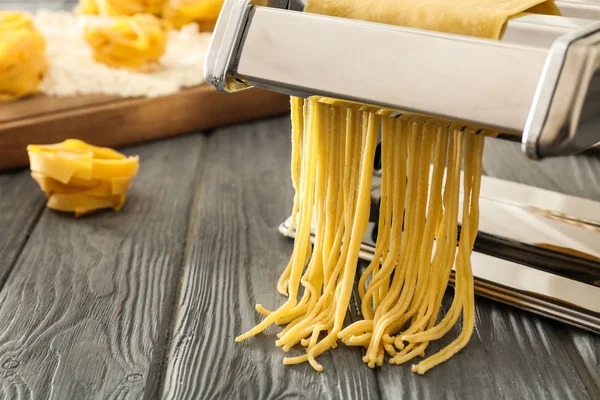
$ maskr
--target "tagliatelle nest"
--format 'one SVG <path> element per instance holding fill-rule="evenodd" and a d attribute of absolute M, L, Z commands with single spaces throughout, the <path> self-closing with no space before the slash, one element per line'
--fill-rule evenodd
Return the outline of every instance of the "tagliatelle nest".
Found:
<path fill-rule="evenodd" d="M 76 139 L 68 139 L 60 143 L 45 145 L 29 145 L 27 148 L 32 176 L 44 192 L 48 200 L 47 207 L 56 210 L 66 212 L 74 212 L 77 217 L 100 209 L 111 208 L 117 211 L 121 209 L 125 202 L 131 179 L 135 177 L 139 168 L 139 158 L 126 156 L 109 148 L 97 147 Z"/>
<path fill-rule="evenodd" d="M 85 38 L 93 51 L 93 57 L 96 61 L 115 68 L 125 68 L 136 71 L 146 72 L 155 70 L 160 67 L 159 60 L 165 52 L 169 33 L 171 29 L 171 23 L 159 19 L 151 15 L 138 14 L 132 17 L 121 16 L 106 24 L 92 24 L 86 27 Z"/>
<path fill-rule="evenodd" d="M 36 93 L 48 67 L 45 52 L 45 41 L 34 25 L 31 18 L 27 14 L 19 12 L 0 12 L 0 101 L 7 101 L 31 94 Z"/>

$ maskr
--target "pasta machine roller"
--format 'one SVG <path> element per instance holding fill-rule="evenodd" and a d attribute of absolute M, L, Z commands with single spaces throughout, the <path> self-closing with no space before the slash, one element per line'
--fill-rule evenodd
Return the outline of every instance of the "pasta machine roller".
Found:
<path fill-rule="evenodd" d="M 305 13 L 303 0 L 272 0 L 269 7 L 253 5 L 247 0 L 226 0 L 215 28 L 205 65 L 205 79 L 222 92 L 234 92 L 252 87 L 260 87 L 295 96 L 319 95 L 370 104 L 396 110 L 434 116 L 496 131 L 504 138 L 521 140 L 524 153 L 535 159 L 578 153 L 600 143 L 600 4 L 556 0 L 563 16 L 550 16 L 522 13 L 508 20 L 499 41 L 469 37 Z M 482 180 L 480 228 L 473 255 L 473 270 L 478 294 L 600 333 L 600 203 L 483 176 Z M 377 215 L 373 216 L 363 243 L 361 258 L 368 260 L 373 257 Z M 373 204 L 378 204 L 379 193 L 376 172 L 373 184 Z M 280 225 L 280 232 L 286 233 L 290 220 Z"/>

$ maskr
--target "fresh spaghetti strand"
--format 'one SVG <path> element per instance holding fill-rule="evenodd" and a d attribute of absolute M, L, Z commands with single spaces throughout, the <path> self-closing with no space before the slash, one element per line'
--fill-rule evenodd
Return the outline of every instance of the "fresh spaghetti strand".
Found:
<path fill-rule="evenodd" d="M 472 334 L 474 326 L 474 285 L 470 259 L 471 253 L 475 238 L 473 234 L 472 217 L 478 215 L 478 199 L 473 197 L 473 187 L 477 186 L 477 195 L 479 191 L 481 173 L 479 160 L 482 156 L 482 146 L 478 143 L 482 140 L 469 131 L 466 138 L 465 153 L 474 156 L 466 158 L 464 173 L 464 190 L 461 234 L 457 259 L 456 281 L 461 281 L 465 287 L 462 292 L 463 300 L 463 324 L 461 332 L 457 338 L 438 353 L 422 361 L 413 367 L 413 371 L 422 374 L 437 365 L 447 360 L 467 345 Z"/>
<path fill-rule="evenodd" d="M 389 158 L 392 164 L 385 164 L 386 166 L 382 171 L 382 178 L 385 174 L 391 182 L 389 189 L 391 192 L 389 203 L 391 204 L 390 231 L 390 240 L 388 252 L 381 268 L 374 275 L 363 298 L 367 299 L 377 291 L 380 293 L 380 301 L 384 298 L 387 291 L 388 281 L 397 263 L 400 256 L 402 240 L 402 232 L 404 221 L 404 203 L 406 195 L 407 169 L 407 152 L 408 130 L 406 121 L 397 120 L 391 135 L 389 147 L 392 150 Z M 368 311 L 363 309 L 363 314 L 367 314 Z"/>
<path fill-rule="evenodd" d="M 292 145 L 291 168 L 292 184 L 295 192 L 292 212 L 291 215 L 291 222 L 287 234 L 296 226 L 296 221 L 299 205 L 299 184 L 301 168 L 300 145 L 302 142 L 303 128 L 303 113 L 304 99 L 292 96 L 291 98 L 291 114 L 292 136 L 291 141 Z"/>
<path fill-rule="evenodd" d="M 389 188 L 389 173 L 382 174 L 381 185 L 381 198 L 380 202 L 378 227 L 380 232 L 377 236 L 375 251 L 373 258 L 369 265 L 363 273 L 359 281 L 358 290 L 363 306 L 362 312 L 364 317 L 371 320 L 373 316 L 373 311 L 377 306 L 379 302 L 379 293 L 375 291 L 372 295 L 372 299 L 365 298 L 365 289 L 367 279 L 378 272 L 384 252 L 387 252 L 390 231 L 388 226 L 390 218 L 389 199 L 388 186 Z M 381 133 L 382 137 L 381 141 L 382 155 L 382 170 L 390 171 L 391 167 L 391 159 L 392 147 L 390 143 L 391 139 L 394 121 L 388 117 L 383 117 Z"/>
<path fill-rule="evenodd" d="M 449 257 L 442 270 L 438 272 L 438 278 L 433 293 L 436 298 L 432 309 L 435 314 L 432 318 L 434 324 L 441 306 L 441 304 L 448 282 L 451 270 L 455 260 L 457 231 L 456 226 L 460 188 L 460 169 L 463 151 L 464 133 L 462 129 L 454 128 L 453 133 L 454 145 L 452 149 L 454 153 L 452 158 L 453 164 L 447 178 L 449 185 L 446 186 L 447 190 L 444 194 L 444 201 L 451 214 L 448 220 L 448 233 Z M 461 291 L 463 288 L 462 282 L 456 280 L 455 295 L 451 306 L 447 313 L 441 322 L 425 331 L 410 335 L 403 335 L 401 339 L 410 342 L 419 342 L 436 340 L 442 337 L 449 332 L 459 318 L 462 305 L 462 298 Z"/>
<path fill-rule="evenodd" d="M 382 259 L 382 267 L 373 276 L 362 301 L 362 309 L 365 320 L 356 322 L 340 332 L 339 336 L 349 345 L 358 345 L 367 347 L 371 340 L 374 324 L 369 313 L 369 302 L 376 292 L 380 292 L 380 299 L 384 298 L 387 291 L 390 277 L 400 257 L 402 240 L 402 231 L 404 220 L 404 201 L 406 194 L 407 170 L 407 146 L 408 136 L 407 121 L 403 119 L 397 119 L 392 127 L 391 135 L 382 137 L 382 164 L 382 180 L 389 179 L 389 183 L 382 193 L 387 192 L 390 206 L 390 222 L 389 226 L 390 236 L 387 252 Z M 368 362 L 366 356 L 364 361 Z"/>
<path fill-rule="evenodd" d="M 379 117 L 373 113 L 361 112 L 363 116 L 363 131 L 361 141 L 364 145 L 361 152 L 360 173 L 355 175 L 360 177 L 357 187 L 356 206 L 352 209 L 354 215 L 348 247 L 348 252 L 343 262 L 343 271 L 341 271 L 341 279 L 338 283 L 336 290 L 333 325 L 323 339 L 315 343 L 307 352 L 305 356 L 284 359 L 284 363 L 289 364 L 308 361 L 315 370 L 322 371 L 322 366 L 315 360 L 318 356 L 335 345 L 337 341 L 337 335 L 341 330 L 350 299 L 355 275 L 355 267 L 362 238 L 366 230 L 369 214 L 364 211 L 369 209 L 370 191 L 373 168 L 373 162 L 379 126 Z"/>
<path fill-rule="evenodd" d="M 323 255 L 324 237 L 326 226 L 326 199 L 329 177 L 328 171 L 330 166 L 328 161 L 329 151 L 333 138 L 332 124 L 329 118 L 335 113 L 331 106 L 325 106 L 325 131 L 322 137 L 322 145 L 318 147 L 317 162 L 317 168 L 314 219 L 316 228 L 315 235 L 315 244 L 309 264 L 302 278 L 301 283 L 305 288 L 304 294 L 298 304 L 288 312 L 286 319 L 294 318 L 305 313 L 313 307 L 320 295 L 323 282 L 323 263 L 324 259 Z"/>
<path fill-rule="evenodd" d="M 349 254 L 346 261 L 338 300 L 335 311 L 335 319 L 334 326 L 327 336 L 308 352 L 309 362 L 330 348 L 337 339 L 337 334 L 341 331 L 351 296 L 361 242 L 367 227 L 369 217 L 368 213 L 370 200 L 370 194 L 373 170 L 373 162 L 379 127 L 379 117 L 371 112 L 367 118 L 367 133 L 364 139 L 365 143 L 364 150 L 362 157 L 356 214 L 353 222 Z M 314 361 L 310 363 L 317 371 L 322 371 L 322 367 Z"/>
<path fill-rule="evenodd" d="M 318 147 L 323 126 L 323 106 L 315 98 L 311 98 L 309 108 L 309 130 L 314 130 L 314 134 L 308 135 L 306 142 L 306 154 L 311 155 L 305 158 L 305 164 L 303 168 L 303 180 L 302 195 L 303 199 L 302 214 L 299 218 L 294 251 L 292 255 L 293 262 L 288 285 L 289 298 L 279 309 L 271 313 L 260 323 L 249 331 L 237 337 L 236 341 L 241 341 L 261 332 L 296 305 L 299 286 L 306 259 L 310 238 L 314 199 L 317 162 L 316 151 Z"/>
<path fill-rule="evenodd" d="M 421 307 L 428 287 L 431 274 L 431 263 L 435 232 L 440 216 L 441 210 L 438 206 L 442 199 L 442 183 L 448 145 L 448 135 L 440 126 L 429 121 L 423 126 L 423 135 L 428 135 L 435 139 L 433 150 L 433 166 L 431 184 L 429 189 L 430 193 L 427 209 L 427 215 L 419 252 L 415 264 L 414 289 L 405 299 L 404 305 L 400 302 L 390 311 L 394 313 L 390 317 L 393 321 L 387 329 L 388 336 L 383 338 L 389 343 L 394 342 L 395 338 L 390 335 L 404 326 L 410 318 L 414 316 Z M 425 165 L 422 173 L 428 175 L 428 165 Z M 418 184 L 424 185 L 427 180 L 421 179 Z"/>
<path fill-rule="evenodd" d="M 407 179 L 408 183 L 407 190 L 407 200 L 406 209 L 415 211 L 407 214 L 403 231 L 399 257 L 397 263 L 394 263 L 394 272 L 392 281 L 389 290 L 376 311 L 374 318 L 374 326 L 373 333 L 367 353 L 365 357 L 365 362 L 372 368 L 376 365 L 376 361 L 379 357 L 378 353 L 384 350 L 381 342 L 385 327 L 379 323 L 390 308 L 392 308 L 400 295 L 401 291 L 406 275 L 406 270 L 410 256 L 414 253 L 416 244 L 415 235 L 405 233 L 418 231 L 420 222 L 416 217 L 420 212 L 416 210 L 419 206 L 419 193 L 417 185 L 411 184 L 418 181 L 421 152 L 415 150 L 420 148 L 420 137 L 416 121 L 409 121 L 410 132 L 410 139 L 408 143 L 408 170 Z"/>
<path fill-rule="evenodd" d="M 418 192 L 418 203 L 421 207 L 417 209 L 417 219 L 418 223 L 417 228 L 414 232 L 406 232 L 410 235 L 415 235 L 413 250 L 406 265 L 406 278 L 400 295 L 396 303 L 384 316 L 379 323 L 383 328 L 388 336 L 393 331 L 404 325 L 409 317 L 405 313 L 409 307 L 414 296 L 421 268 L 421 260 L 424 256 L 423 252 L 427 252 L 427 245 L 429 241 L 427 235 L 429 232 L 433 243 L 433 225 L 435 222 L 435 216 L 430 215 L 426 217 L 426 209 L 423 205 L 427 205 L 427 200 L 429 185 L 429 168 L 431 157 L 433 137 L 430 130 L 430 126 L 426 125 L 421 126 L 415 125 L 413 129 L 417 129 L 419 134 L 423 136 L 421 140 L 421 146 L 418 151 L 423 155 L 420 160 L 419 175 L 417 178 Z M 435 209 L 429 200 L 429 210 Z M 389 348 L 390 355 L 395 355 L 395 351 Z M 430 259 L 430 252 L 428 256 Z"/>
<path fill-rule="evenodd" d="M 344 240 L 336 243 L 341 244 L 341 251 L 329 280 L 322 296 L 312 310 L 304 316 L 293 321 L 282 331 L 279 342 L 288 345 L 295 343 L 311 331 L 315 324 L 323 324 L 328 325 L 333 315 L 333 310 L 336 298 L 333 294 L 337 289 L 337 281 L 344 265 L 350 242 L 350 229 L 344 229 Z M 361 136 L 353 134 L 356 127 L 361 125 L 360 115 L 351 109 L 347 109 L 346 129 L 342 133 L 347 136 L 346 145 L 344 152 L 347 162 L 344 175 L 343 193 L 345 198 L 344 219 L 344 224 L 350 226 L 353 220 L 354 204 L 356 197 L 358 175 L 356 173 L 360 164 L 361 145 Z M 304 358 L 284 359 L 284 363 L 295 363 L 308 360 L 304 355 Z"/>
<path fill-rule="evenodd" d="M 327 320 L 332 314 L 331 308 L 335 299 L 332 295 L 336 289 L 337 279 L 344 264 L 350 241 L 350 229 L 344 229 L 344 240 L 336 242 L 338 246 L 341 244 L 341 248 L 340 255 L 337 259 L 335 266 L 324 291 L 324 296 L 320 299 L 312 310 L 306 315 L 291 322 L 289 326 L 285 328 L 280 337 L 280 343 L 297 343 L 302 336 L 301 332 L 310 332 L 312 326 Z M 348 110 L 346 129 L 343 133 L 347 136 L 345 152 L 348 162 L 344 176 L 344 194 L 346 206 L 344 210 L 344 224 L 348 225 L 352 223 L 354 207 L 349 205 L 353 204 L 356 198 L 357 182 L 358 177 L 355 172 L 360 164 L 360 155 L 361 149 L 360 144 L 362 138 L 358 135 L 351 134 L 356 126 L 360 126 L 360 120 L 358 114 L 352 110 Z"/>
<path fill-rule="evenodd" d="M 297 221 L 300 204 L 300 177 L 302 168 L 301 148 L 303 143 L 304 125 L 304 99 L 292 96 L 290 99 L 292 132 L 292 140 L 291 173 L 293 186 L 295 194 L 294 193 L 293 207 L 290 220 L 290 224 L 286 233 L 286 237 L 297 225 Z M 287 286 L 292 263 L 290 262 L 282 274 L 277 285 L 277 289 L 280 294 L 287 296 Z"/>

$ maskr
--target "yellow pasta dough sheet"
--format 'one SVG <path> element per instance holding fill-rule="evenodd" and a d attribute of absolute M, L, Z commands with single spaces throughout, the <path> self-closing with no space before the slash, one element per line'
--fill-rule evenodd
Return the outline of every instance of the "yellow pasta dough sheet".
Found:
<path fill-rule="evenodd" d="M 375 1 L 335 0 L 309 0 L 305 8 L 306 12 L 359 20 L 396 25 L 485 38 L 496 39 L 500 37 L 504 25 L 509 18 L 523 12 L 537 13 L 551 15 L 561 15 L 553 1 L 539 0 L 460 0 L 456 1 L 440 0 L 391 0 Z"/>

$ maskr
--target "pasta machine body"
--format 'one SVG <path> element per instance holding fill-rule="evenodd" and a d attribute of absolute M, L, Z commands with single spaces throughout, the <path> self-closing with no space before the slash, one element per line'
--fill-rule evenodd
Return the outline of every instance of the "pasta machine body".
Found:
<path fill-rule="evenodd" d="M 483 39 L 298 12 L 304 5 L 298 0 L 274 1 L 271 7 L 251 6 L 247 0 L 226 0 L 215 28 L 205 65 L 205 79 L 220 91 L 233 92 L 256 86 L 296 96 L 318 95 L 375 105 L 396 110 L 433 116 L 491 129 L 502 134 L 522 136 L 523 149 L 532 159 L 576 153 L 600 143 L 600 6 L 587 5 L 585 10 L 576 7 L 579 3 L 557 2 L 567 14 L 587 13 L 598 20 L 561 16 L 522 14 L 508 21 L 500 41 Z"/>
<path fill-rule="evenodd" d="M 393 110 L 433 116 L 495 131 L 502 137 L 521 140 L 524 153 L 535 159 L 579 153 L 600 142 L 600 4 L 565 1 L 556 1 L 563 16 L 549 16 L 524 13 L 510 19 L 506 24 L 500 41 L 475 38 L 304 13 L 302 0 L 273 0 L 270 7 L 253 6 L 246 0 L 226 0 L 214 32 L 205 66 L 205 79 L 220 91 L 234 92 L 252 87 L 260 87 L 291 95 L 305 97 L 317 95 L 370 104 Z M 600 333 L 600 203 L 483 176 L 482 180 L 480 228 L 473 255 L 473 270 L 478 294 Z M 361 258 L 368 261 L 373 257 L 377 216 L 373 215 L 363 242 Z M 379 199 L 377 172 L 374 177 L 372 201 L 376 205 Z M 281 233 L 287 233 L 289 220 L 280 226 Z"/>

